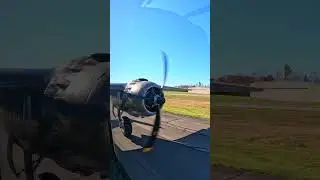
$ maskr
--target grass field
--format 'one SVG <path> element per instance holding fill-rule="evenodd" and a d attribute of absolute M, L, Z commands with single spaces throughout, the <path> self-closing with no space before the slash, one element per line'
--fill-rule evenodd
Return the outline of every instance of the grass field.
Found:
<path fill-rule="evenodd" d="M 167 91 L 165 91 L 165 94 L 166 102 L 164 106 L 164 111 L 169 112 L 175 114 L 194 117 L 206 119 L 210 119 L 210 95 L 204 94 L 197 94 L 185 92 Z"/>
<path fill-rule="evenodd" d="M 314 180 L 320 178 L 320 111 L 263 109 L 258 109 L 228 106 L 228 104 L 234 105 L 240 104 L 276 106 L 311 107 L 320 107 L 320 103 L 281 102 L 276 101 L 256 99 L 247 97 L 217 96 L 212 96 L 211 118 L 212 122 L 211 163 L 236 168 L 282 176 L 292 179 L 309 179 Z M 172 113 L 209 119 L 210 109 L 210 95 L 178 92 L 164 92 L 167 100 L 164 110 Z M 216 106 L 221 104 L 225 106 Z"/>
<path fill-rule="evenodd" d="M 283 176 L 293 179 L 319 179 L 320 175 L 320 111 L 312 111 L 302 110 L 296 111 L 269 109 L 254 109 L 237 107 L 219 106 L 215 106 L 215 104 L 224 103 L 236 104 L 237 103 L 254 104 L 276 105 L 310 106 L 319 106 L 319 104 L 309 103 L 278 102 L 239 97 L 232 97 L 214 96 L 213 99 L 217 103 L 213 103 L 211 112 L 213 125 L 212 129 L 211 156 L 211 163 L 216 164 L 271 174 Z"/>

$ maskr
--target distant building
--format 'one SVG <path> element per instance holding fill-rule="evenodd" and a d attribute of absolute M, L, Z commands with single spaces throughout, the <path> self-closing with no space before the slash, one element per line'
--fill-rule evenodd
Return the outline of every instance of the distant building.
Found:
<path fill-rule="evenodd" d="M 186 89 L 191 88 L 196 86 L 194 85 L 180 85 L 175 87 L 179 88 L 183 88 Z"/>

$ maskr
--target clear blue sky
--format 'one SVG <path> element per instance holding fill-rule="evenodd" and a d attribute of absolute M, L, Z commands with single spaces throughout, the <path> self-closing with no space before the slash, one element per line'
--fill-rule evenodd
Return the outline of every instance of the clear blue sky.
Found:
<path fill-rule="evenodd" d="M 140 0 L 111 0 L 110 19 L 111 33 L 110 31 L 111 73 L 110 77 L 112 83 L 125 82 L 141 77 L 146 78 L 159 84 L 162 84 L 163 74 L 163 68 L 161 56 L 161 51 L 164 51 L 168 56 L 169 60 L 167 84 L 171 86 L 185 84 L 194 84 L 200 82 L 207 84 L 209 83 L 210 73 L 210 21 L 209 0 L 149 0 L 144 2 Z"/>
<path fill-rule="evenodd" d="M 306 72 L 315 71 L 319 72 L 320 62 L 320 1 L 312 0 L 305 1 L 297 0 L 217 0 L 213 2 L 211 11 L 213 26 L 212 43 L 213 47 L 213 59 L 211 65 L 212 75 L 217 76 L 229 73 L 249 73 L 257 70 L 266 71 L 273 71 L 282 70 L 285 63 L 291 64 L 293 71 Z"/>

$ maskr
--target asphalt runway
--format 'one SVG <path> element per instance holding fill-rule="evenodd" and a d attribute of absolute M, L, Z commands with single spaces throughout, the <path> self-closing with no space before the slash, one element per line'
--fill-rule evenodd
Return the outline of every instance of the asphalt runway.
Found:
<path fill-rule="evenodd" d="M 143 179 L 154 180 L 178 180 L 182 179 L 187 180 L 210 180 L 210 174 L 210 121 L 183 117 L 164 113 L 162 113 L 162 122 L 158 138 L 154 146 L 153 152 L 142 152 L 142 147 L 151 133 L 152 126 L 154 118 L 135 119 L 133 123 L 133 137 L 129 139 L 123 136 L 122 132 L 118 126 L 118 124 L 114 117 L 112 119 L 114 141 L 116 145 L 116 154 L 132 180 L 139 180 Z"/>
<path fill-rule="evenodd" d="M 117 122 L 112 115 L 111 121 L 113 125 L 113 136 L 115 144 L 115 151 L 120 161 L 132 180 L 139 180 L 143 179 L 154 180 L 166 180 L 191 179 L 206 180 L 210 179 L 210 162 L 209 158 L 210 128 L 210 122 L 207 120 L 201 120 L 162 113 L 163 117 L 158 139 L 152 152 L 145 153 L 141 151 L 142 145 L 151 133 L 153 118 L 137 119 L 133 119 L 133 136 L 130 140 L 123 136 L 122 132 L 119 128 Z M 81 177 L 61 168 L 53 161 L 49 159 L 45 159 L 38 169 L 36 173 L 47 172 L 52 172 L 56 174 L 61 178 L 65 180 L 98 180 L 98 174 L 87 177 Z M 26 179 L 22 176 L 17 179 L 11 172 L 6 161 L 6 147 L 7 135 L 4 130 L 2 125 L 3 121 L 1 121 L 0 138 L 1 138 L 0 151 L 0 163 L 2 174 L 2 180 L 21 180 Z M 23 156 L 21 150 L 16 147 L 14 154 L 17 168 L 23 168 Z"/>
<path fill-rule="evenodd" d="M 220 180 L 281 180 L 281 178 L 255 173 L 238 170 L 220 166 L 210 166 L 210 121 L 202 119 L 197 119 L 179 116 L 166 113 L 162 113 L 162 121 L 158 139 L 154 147 L 154 150 L 146 153 L 142 151 L 142 146 L 151 133 L 153 122 L 153 118 L 133 119 L 133 137 L 129 139 L 123 136 L 122 132 L 118 126 L 117 120 L 111 115 L 111 121 L 113 128 L 113 137 L 115 144 L 115 151 L 122 165 L 132 180 L 139 180 L 143 179 L 154 180 L 177 180 L 181 179 L 188 180 L 207 180 L 211 179 Z M 71 173 L 61 168 L 52 160 L 46 159 L 40 166 L 37 173 L 46 172 L 52 172 L 56 174 L 64 180 L 95 180 L 99 179 L 97 174 L 87 177 L 80 177 L 79 175 Z M 0 149 L 0 165 L 2 173 L 2 180 L 21 180 L 25 179 L 22 175 L 21 178 L 15 178 L 9 169 L 7 164 L 5 155 L 6 149 L 5 145 L 7 136 L 3 129 L 3 125 L 1 123 L 0 136 L 1 140 Z M 17 148 L 15 155 L 18 168 L 23 168 L 22 153 Z"/>

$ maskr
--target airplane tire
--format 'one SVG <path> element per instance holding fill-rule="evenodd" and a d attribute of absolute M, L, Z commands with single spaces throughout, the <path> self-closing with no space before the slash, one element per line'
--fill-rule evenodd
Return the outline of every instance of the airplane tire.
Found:
<path fill-rule="evenodd" d="M 131 121 L 128 117 L 124 116 L 123 119 L 123 133 L 125 137 L 130 138 L 132 134 L 132 125 Z"/>
<path fill-rule="evenodd" d="M 61 180 L 58 176 L 53 173 L 49 172 L 46 172 L 42 173 L 38 175 L 39 180 Z"/>

